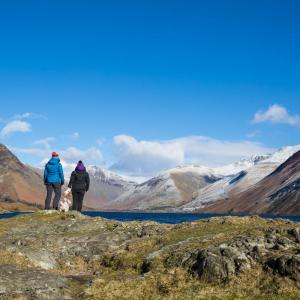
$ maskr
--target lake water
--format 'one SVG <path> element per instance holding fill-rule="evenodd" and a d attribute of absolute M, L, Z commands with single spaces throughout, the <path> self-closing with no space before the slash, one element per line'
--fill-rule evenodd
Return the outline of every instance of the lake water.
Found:
<path fill-rule="evenodd" d="M 188 222 L 196 220 L 219 216 L 227 216 L 229 215 L 211 214 L 197 214 L 175 213 L 152 213 L 130 212 L 101 212 L 92 211 L 88 212 L 83 212 L 83 214 L 92 217 L 101 217 L 113 220 L 122 221 L 155 221 L 160 223 L 175 224 L 184 222 Z M 28 214 L 23 212 L 15 212 L 13 213 L 8 213 L 0 214 L 0 219 L 4 219 L 14 217 L 21 214 Z M 300 222 L 300 217 L 280 217 L 276 216 L 276 217 L 268 215 L 263 215 L 260 217 L 269 218 L 281 218 L 288 219 L 292 221 Z"/>

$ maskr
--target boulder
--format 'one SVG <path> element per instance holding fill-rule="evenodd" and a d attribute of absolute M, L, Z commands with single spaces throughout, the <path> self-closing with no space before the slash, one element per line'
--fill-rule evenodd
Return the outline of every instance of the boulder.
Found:
<path fill-rule="evenodd" d="M 269 267 L 275 272 L 281 275 L 282 276 L 286 276 L 291 278 L 299 282 L 300 282 L 300 257 L 299 253 L 294 255 L 283 255 L 279 257 L 275 258 L 272 258 L 267 261 L 267 266 Z"/>

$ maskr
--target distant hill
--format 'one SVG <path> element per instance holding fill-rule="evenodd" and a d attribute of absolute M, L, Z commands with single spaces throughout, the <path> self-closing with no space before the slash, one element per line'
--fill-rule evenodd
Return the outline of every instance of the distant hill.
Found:
<path fill-rule="evenodd" d="M 18 158 L 4 145 L 0 143 L 0 207 L 3 210 L 31 210 L 37 207 L 44 207 L 45 189 L 41 175 L 36 171 L 20 162 Z M 15 206 L 17 202 L 20 206 Z"/>

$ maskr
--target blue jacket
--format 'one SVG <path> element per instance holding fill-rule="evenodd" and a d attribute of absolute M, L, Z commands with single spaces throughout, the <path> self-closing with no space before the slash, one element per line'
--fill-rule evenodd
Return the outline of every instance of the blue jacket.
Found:
<path fill-rule="evenodd" d="M 52 158 L 46 165 L 45 167 L 44 174 L 44 182 L 45 184 L 50 183 L 64 183 L 64 175 L 62 166 L 60 162 L 56 158 Z"/>

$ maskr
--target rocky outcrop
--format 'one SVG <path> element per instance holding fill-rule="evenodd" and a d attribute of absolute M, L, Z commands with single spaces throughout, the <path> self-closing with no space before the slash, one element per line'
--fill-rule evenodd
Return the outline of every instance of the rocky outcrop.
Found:
<path fill-rule="evenodd" d="M 0 221 L 0 273 L 0 299 L 10 299 L 14 297 L 18 299 L 210 299 L 214 294 L 216 299 L 231 299 L 235 297 L 246 299 L 258 298 L 281 299 L 280 295 L 286 294 L 288 287 L 290 299 L 296 299 L 300 294 L 300 242 L 300 224 L 284 220 L 273 220 L 254 217 L 232 217 L 216 218 L 175 225 L 167 225 L 150 222 L 116 222 L 98 218 L 90 218 L 74 212 L 60 213 L 50 211 L 37 213 Z"/>
<path fill-rule="evenodd" d="M 0 272 L 1 275 L 0 280 L 0 299 L 70 299 L 71 300 L 73 299 L 71 295 L 68 290 L 67 283 L 68 280 L 62 276 L 54 274 L 50 274 L 42 270 L 24 269 L 16 266 L 8 265 L 0 265 Z M 25 296 L 22 298 L 20 298 L 20 295 Z"/>
<path fill-rule="evenodd" d="M 189 259 L 185 261 L 185 265 L 188 265 L 190 270 L 200 278 L 210 282 L 227 281 L 234 276 L 251 269 L 253 267 L 258 264 L 265 265 L 267 256 L 276 256 L 276 252 L 289 249 L 298 249 L 299 245 L 287 238 L 278 238 L 275 236 L 267 235 L 264 237 L 257 237 L 251 236 L 243 237 L 239 237 L 228 243 L 224 243 L 216 247 L 213 247 L 193 253 Z M 267 265 L 270 265 L 270 261 L 267 259 Z M 282 275 L 288 276 L 288 273 L 284 274 L 282 272 Z"/>
<path fill-rule="evenodd" d="M 298 282 L 300 281 L 300 254 L 295 254 L 297 255 L 283 255 L 277 258 L 271 258 L 267 263 L 268 266 L 273 270 L 282 276 L 289 277 L 293 279 Z"/>

